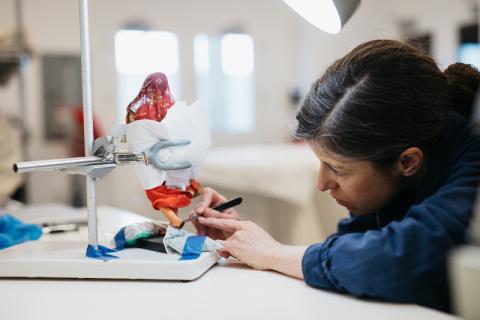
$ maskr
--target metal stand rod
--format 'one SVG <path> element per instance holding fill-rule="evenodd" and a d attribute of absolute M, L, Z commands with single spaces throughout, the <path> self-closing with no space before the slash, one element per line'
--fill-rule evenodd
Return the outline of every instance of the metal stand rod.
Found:
<path fill-rule="evenodd" d="M 19 94 L 20 116 L 22 120 L 21 122 L 22 156 L 24 161 L 27 161 L 26 142 L 27 135 L 26 130 L 26 123 L 25 123 L 27 114 L 26 91 L 26 82 L 25 71 L 26 60 L 28 60 L 24 51 L 25 49 L 25 45 L 23 25 L 22 16 L 22 0 L 17 0 L 15 3 L 16 6 L 17 44 L 21 51 L 20 53 L 19 84 Z"/>
<path fill-rule="evenodd" d="M 28 161 L 29 157 L 28 152 L 28 140 L 27 119 L 28 111 L 27 107 L 26 80 L 26 65 L 28 58 L 25 52 L 25 42 L 23 24 L 22 0 L 16 0 L 15 5 L 17 36 L 17 44 L 21 51 L 19 59 L 19 88 L 18 92 L 19 102 L 19 113 L 20 123 L 21 145 L 21 151 L 22 161 Z M 29 182 L 29 175 L 24 175 L 24 184 L 25 188 L 28 188 Z M 28 204 L 28 194 L 25 200 Z"/>
<path fill-rule="evenodd" d="M 79 0 L 80 22 L 81 48 L 82 76 L 83 107 L 84 127 L 85 156 L 88 157 L 92 155 L 93 143 L 93 128 L 91 80 L 91 60 L 89 24 L 88 7 L 88 0 Z M 96 197 L 95 178 L 87 176 L 86 181 L 87 202 L 88 220 L 89 244 L 97 248 L 98 244 L 97 219 L 96 204 Z"/>

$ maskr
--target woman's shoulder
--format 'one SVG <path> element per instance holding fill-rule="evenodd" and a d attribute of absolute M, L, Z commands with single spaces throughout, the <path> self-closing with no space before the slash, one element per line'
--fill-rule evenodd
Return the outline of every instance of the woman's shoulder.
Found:
<path fill-rule="evenodd" d="M 480 137 L 480 118 L 467 118 L 461 114 L 455 111 L 451 110 L 449 113 L 447 122 L 444 130 L 447 135 L 451 137 L 464 136 L 462 137 L 469 136 L 478 140 Z"/>
<path fill-rule="evenodd" d="M 452 168 L 461 166 L 465 162 L 471 163 L 472 161 L 480 167 L 480 121 L 476 121 L 470 120 L 457 113 L 452 111 L 450 113 L 444 135 L 444 143 L 439 147 L 448 152 L 451 162 Z"/>
<path fill-rule="evenodd" d="M 466 118 L 457 112 L 451 111 L 446 125 L 441 136 L 440 140 L 432 153 L 428 171 L 424 181 L 421 199 L 425 198 L 454 179 L 464 176 L 480 176 L 480 131 L 476 124 Z"/>

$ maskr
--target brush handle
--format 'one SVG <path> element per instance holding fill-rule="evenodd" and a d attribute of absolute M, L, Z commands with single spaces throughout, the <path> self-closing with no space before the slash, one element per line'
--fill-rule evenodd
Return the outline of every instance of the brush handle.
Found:
<path fill-rule="evenodd" d="M 242 203 L 243 200 L 242 197 L 238 197 L 231 200 L 217 206 L 211 209 L 218 211 L 223 211 L 238 205 Z"/>

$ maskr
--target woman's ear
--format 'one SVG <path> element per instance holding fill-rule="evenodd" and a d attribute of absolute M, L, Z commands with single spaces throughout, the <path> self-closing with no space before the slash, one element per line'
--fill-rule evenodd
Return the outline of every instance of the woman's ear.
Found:
<path fill-rule="evenodd" d="M 421 167 L 423 163 L 424 159 L 423 151 L 416 147 L 410 147 L 401 153 L 398 159 L 398 167 L 400 171 L 403 176 L 412 176 L 416 174 Z"/>

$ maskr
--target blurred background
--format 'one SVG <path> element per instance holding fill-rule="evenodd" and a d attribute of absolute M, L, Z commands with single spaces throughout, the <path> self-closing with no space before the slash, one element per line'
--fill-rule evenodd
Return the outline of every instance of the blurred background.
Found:
<path fill-rule="evenodd" d="M 199 98 L 206 99 L 210 112 L 210 123 L 213 145 L 198 178 L 204 185 L 217 188 L 228 197 L 243 196 L 246 200 L 239 210 L 243 217 L 256 221 L 283 242 L 297 244 L 320 240 L 335 229 L 335 223 L 347 213 L 326 195 L 315 191 L 317 160 L 306 146 L 290 140 L 289 133 L 294 126 L 294 115 L 297 107 L 312 82 L 320 76 L 327 66 L 359 44 L 371 39 L 390 38 L 409 41 L 432 54 L 442 69 L 457 60 L 480 66 L 478 0 L 405 0 L 401 1 L 365 0 L 339 35 L 330 35 L 311 26 L 279 0 L 216 0 L 186 1 L 139 0 L 133 1 L 101 0 L 90 2 L 93 102 L 96 135 L 108 134 L 113 124 L 124 121 L 126 106 L 136 96 L 146 75 L 159 70 L 167 74 L 175 100 L 185 100 L 190 103 Z M 83 150 L 79 15 L 77 0 L 21 0 L 21 13 L 27 39 L 33 51 L 33 57 L 24 69 L 25 95 L 21 96 L 18 76 L 0 88 L 0 110 L 14 128 L 24 119 L 27 134 L 22 143 L 24 147 L 23 160 L 35 160 L 81 156 Z M 25 175 L 18 198 L 29 204 L 58 203 L 76 207 L 85 206 L 84 177 L 48 172 Z M 150 217 L 157 217 L 135 177 L 132 166 L 116 169 L 97 184 L 97 204 L 121 208 Z M 0 0 L 0 30 L 13 30 L 16 25 L 17 0 Z M 26 111 L 20 111 L 20 99 L 25 99 Z"/>

